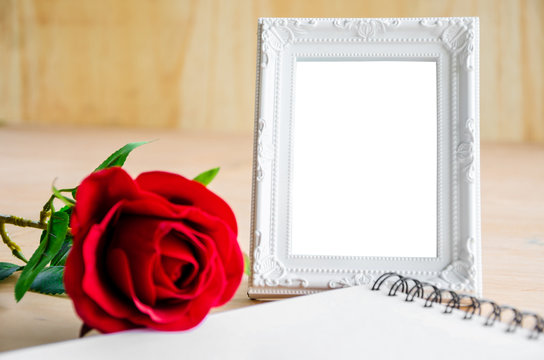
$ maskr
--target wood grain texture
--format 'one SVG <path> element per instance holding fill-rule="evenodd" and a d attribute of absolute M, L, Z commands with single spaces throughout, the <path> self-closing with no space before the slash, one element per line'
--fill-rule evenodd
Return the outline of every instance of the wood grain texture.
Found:
<path fill-rule="evenodd" d="M 248 132 L 253 128 L 256 31 L 257 17 L 382 17 L 479 16 L 481 21 L 481 131 L 483 140 L 522 141 L 544 142 L 544 0 L 333 0 L 117 0 L 0 0 L 0 119 L 10 122 L 112 125 Z"/>
<path fill-rule="evenodd" d="M 15 1 L 0 1 L 0 123 L 8 122 L 13 123 L 19 123 L 22 119 L 21 108 L 20 99 L 21 101 L 20 56 L 20 51 L 18 42 L 19 28 Z"/>

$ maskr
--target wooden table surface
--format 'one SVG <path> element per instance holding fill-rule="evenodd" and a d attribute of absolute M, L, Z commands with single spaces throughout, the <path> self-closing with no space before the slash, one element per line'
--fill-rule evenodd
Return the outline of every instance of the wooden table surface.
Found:
<path fill-rule="evenodd" d="M 177 133 L 172 131 L 82 128 L 18 127 L 0 127 L 0 213 L 16 215 L 36 219 L 43 203 L 47 200 L 54 178 L 58 187 L 71 187 L 78 184 L 83 178 L 113 151 L 128 142 L 155 139 L 159 140 L 135 150 L 124 167 L 134 176 L 144 171 L 165 170 L 191 177 L 212 167 L 221 166 L 221 172 L 209 187 L 228 201 L 237 215 L 240 231 L 239 242 L 246 253 L 249 248 L 249 230 L 251 187 L 252 135 L 226 135 Z M 503 303 L 544 314 L 544 145 L 484 144 L 481 150 L 483 281 L 483 296 Z M 70 300 L 64 296 L 49 296 L 28 292 L 19 304 L 14 301 L 13 290 L 17 275 L 0 282 L 0 351 L 20 348 L 76 338 L 81 324 L 74 312 Z M 8 231 L 28 258 L 37 245 L 40 231 L 9 226 Z M 246 298 L 247 278 L 243 283 L 232 301 L 217 311 L 246 306 L 256 303 Z M 0 261 L 17 262 L 6 247 L 0 244 Z"/>

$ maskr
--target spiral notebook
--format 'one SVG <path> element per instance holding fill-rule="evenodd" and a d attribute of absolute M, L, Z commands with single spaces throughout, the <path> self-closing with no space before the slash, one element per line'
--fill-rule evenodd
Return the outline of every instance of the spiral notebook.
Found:
<path fill-rule="evenodd" d="M 329 291 L 211 315 L 197 328 L 188 332 L 168 333 L 142 330 L 92 337 L 3 354 L 2 359 L 25 359 L 29 358 L 52 359 L 94 359 L 98 358 L 167 359 L 388 359 L 544 359 L 544 334 L 540 334 L 544 325 L 542 318 L 535 314 L 517 312 L 521 317 L 521 324 L 530 329 L 516 328 L 512 322 L 500 324 L 493 314 L 508 312 L 516 313 L 511 308 L 480 300 L 480 306 L 491 305 L 491 316 L 471 311 L 478 308 L 470 297 L 456 296 L 450 291 L 432 291 L 426 296 L 419 297 L 417 282 L 387 280 L 375 286 L 379 292 L 363 286 Z M 468 304 L 469 318 L 466 311 L 457 309 L 457 304 Z M 405 298 L 415 293 L 414 301 L 406 303 Z M 450 296 L 456 301 L 444 301 L 445 296 Z M 442 304 L 436 303 L 442 295 Z"/>

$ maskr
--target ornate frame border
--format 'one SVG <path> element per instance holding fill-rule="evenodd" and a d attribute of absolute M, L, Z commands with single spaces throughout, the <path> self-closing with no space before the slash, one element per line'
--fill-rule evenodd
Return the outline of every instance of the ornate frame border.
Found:
<path fill-rule="evenodd" d="M 417 277 L 443 287 L 481 294 L 481 262 L 479 168 L 479 23 L 477 18 L 422 18 L 360 19 L 260 18 L 259 22 L 258 39 L 251 234 L 250 256 L 252 267 L 248 295 L 253 298 L 274 298 L 311 293 L 332 288 L 368 284 L 384 272 L 393 270 L 399 273 Z M 289 216 L 279 215 L 279 207 L 289 210 L 290 146 L 292 142 L 290 135 L 293 64 L 297 56 L 306 57 L 377 57 L 387 59 L 402 57 L 436 59 L 438 71 L 438 200 L 439 214 L 438 218 L 439 264 L 430 265 L 436 258 L 385 258 L 322 256 L 290 256 Z M 372 267 L 365 266 L 365 261 L 376 262 Z"/>

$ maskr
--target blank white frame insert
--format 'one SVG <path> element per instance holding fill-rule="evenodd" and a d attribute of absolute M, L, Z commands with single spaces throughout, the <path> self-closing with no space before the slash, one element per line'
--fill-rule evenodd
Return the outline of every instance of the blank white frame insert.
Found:
<path fill-rule="evenodd" d="M 292 208 L 291 253 L 295 255 L 370 256 L 395 257 L 437 257 L 437 144 L 436 63 L 428 61 L 322 61 L 302 60 L 296 62 L 293 129 L 293 169 L 291 194 Z M 390 226 L 393 218 L 396 226 Z"/>

